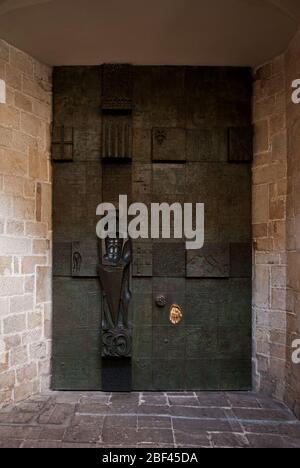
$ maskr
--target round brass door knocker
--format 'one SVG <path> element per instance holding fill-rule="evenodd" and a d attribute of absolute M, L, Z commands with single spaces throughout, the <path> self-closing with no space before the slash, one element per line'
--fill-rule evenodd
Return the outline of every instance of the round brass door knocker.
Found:
<path fill-rule="evenodd" d="M 170 313 L 170 318 L 169 316 L 170 322 L 174 325 L 178 325 L 181 321 L 183 317 L 183 312 L 180 306 L 176 304 L 174 304 L 171 306 Z"/>

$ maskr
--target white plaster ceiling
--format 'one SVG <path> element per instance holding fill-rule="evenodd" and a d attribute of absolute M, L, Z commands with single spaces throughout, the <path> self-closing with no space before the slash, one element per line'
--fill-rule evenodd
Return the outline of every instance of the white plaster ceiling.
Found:
<path fill-rule="evenodd" d="M 0 0 L 0 37 L 44 62 L 51 65 L 91 65 L 106 62 L 129 62 L 134 64 L 209 65 L 256 66 L 272 58 L 284 50 L 300 25 L 300 0 Z"/>

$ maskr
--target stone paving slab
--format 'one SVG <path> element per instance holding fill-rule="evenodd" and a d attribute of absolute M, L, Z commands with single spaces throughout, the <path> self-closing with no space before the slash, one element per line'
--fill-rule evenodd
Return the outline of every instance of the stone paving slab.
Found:
<path fill-rule="evenodd" d="M 300 423 L 282 403 L 256 393 L 227 393 L 189 392 L 112 394 L 97 392 L 51 392 L 35 396 L 19 404 L 0 410 L 0 448 L 112 448 L 117 447 L 166 448 L 300 448 Z"/>

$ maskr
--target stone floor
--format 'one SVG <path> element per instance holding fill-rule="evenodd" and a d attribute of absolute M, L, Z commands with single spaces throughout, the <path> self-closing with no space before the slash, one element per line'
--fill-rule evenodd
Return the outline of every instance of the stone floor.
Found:
<path fill-rule="evenodd" d="M 0 448 L 23 448 L 118 447 L 175 448 L 200 447 L 217 448 L 221 447 L 248 448 L 300 448 L 300 423 L 284 405 L 266 397 L 252 393 L 147 393 L 115 394 L 72 392 L 53 392 L 37 396 L 15 406 L 0 410 Z"/>

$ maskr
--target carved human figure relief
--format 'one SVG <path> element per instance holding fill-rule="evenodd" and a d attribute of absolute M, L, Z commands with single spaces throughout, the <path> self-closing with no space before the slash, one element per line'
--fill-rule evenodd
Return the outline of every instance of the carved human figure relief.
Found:
<path fill-rule="evenodd" d="M 100 242 L 100 254 L 99 277 L 103 292 L 103 313 L 102 328 L 103 356 L 110 356 L 119 357 L 130 356 L 132 346 L 131 342 L 132 340 L 128 322 L 129 307 L 132 295 L 130 287 L 131 277 L 132 249 L 132 244 L 130 240 L 121 238 L 117 232 L 117 237 L 108 237 Z"/>

